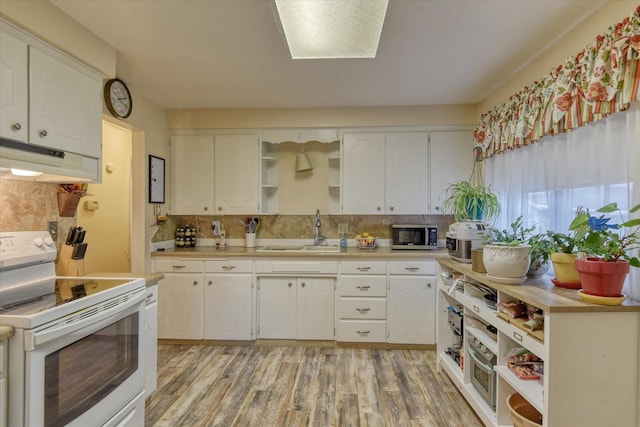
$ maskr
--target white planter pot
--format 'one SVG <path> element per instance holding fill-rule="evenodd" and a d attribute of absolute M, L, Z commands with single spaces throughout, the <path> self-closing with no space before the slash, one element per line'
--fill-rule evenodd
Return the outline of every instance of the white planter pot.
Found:
<path fill-rule="evenodd" d="M 530 265 L 530 255 L 531 247 L 527 244 L 523 244 L 516 246 L 511 246 L 496 244 L 488 244 L 483 246 L 483 260 L 488 278 L 497 283 L 502 284 L 520 284 L 526 279 L 526 275 Z"/>

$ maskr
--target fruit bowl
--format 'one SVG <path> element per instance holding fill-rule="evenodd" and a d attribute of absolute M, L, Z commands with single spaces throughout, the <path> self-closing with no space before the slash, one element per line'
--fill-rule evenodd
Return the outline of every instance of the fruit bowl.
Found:
<path fill-rule="evenodd" d="M 376 248 L 377 244 L 377 238 L 373 238 L 369 237 L 367 238 L 356 238 L 357 245 L 359 249 L 372 249 Z"/>

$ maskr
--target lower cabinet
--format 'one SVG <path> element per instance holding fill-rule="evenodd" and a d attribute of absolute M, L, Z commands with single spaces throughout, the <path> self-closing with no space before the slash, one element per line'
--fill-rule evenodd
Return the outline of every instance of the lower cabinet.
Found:
<path fill-rule="evenodd" d="M 423 344 L 435 344 L 435 310 L 436 284 L 434 276 L 421 276 L 417 277 L 405 276 L 390 276 L 389 280 L 387 324 L 387 342 L 392 343 Z"/>
<path fill-rule="evenodd" d="M 7 414 L 8 410 L 7 406 L 8 396 L 8 390 L 6 377 L 7 377 L 8 344 L 6 340 L 0 340 L 0 427 L 5 427 L 7 424 Z"/>
<path fill-rule="evenodd" d="M 303 277 L 259 277 L 258 282 L 258 303 L 259 320 L 258 337 L 268 339 L 334 340 L 334 300 L 335 278 Z"/>
<path fill-rule="evenodd" d="M 203 333 L 204 339 L 227 340 L 250 340 L 255 338 L 253 331 L 253 279 L 251 274 L 212 274 L 205 276 L 204 315 L 204 329 Z"/>
<path fill-rule="evenodd" d="M 147 287 L 145 314 L 145 335 L 144 339 L 145 345 L 145 351 L 144 355 L 145 363 L 145 386 L 144 390 L 146 399 L 156 389 L 157 385 L 157 350 L 158 328 L 158 284 Z"/>
<path fill-rule="evenodd" d="M 203 303 L 204 291 L 204 277 L 202 273 L 164 273 L 164 278 L 159 283 L 159 299 L 158 308 L 159 312 L 158 323 L 158 337 L 164 339 L 202 339 L 203 329 L 203 319 L 204 307 Z"/>

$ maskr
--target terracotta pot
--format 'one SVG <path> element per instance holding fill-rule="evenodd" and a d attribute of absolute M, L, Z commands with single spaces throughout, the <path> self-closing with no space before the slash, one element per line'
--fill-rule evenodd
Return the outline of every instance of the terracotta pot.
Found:
<path fill-rule="evenodd" d="M 586 259 L 575 259 L 575 266 L 580 276 L 583 292 L 592 295 L 607 297 L 619 297 L 621 293 L 626 277 L 629 271 L 629 262 L 622 260 L 615 262 L 607 262 L 599 258 L 588 258 Z"/>
<path fill-rule="evenodd" d="M 551 259 L 556 277 L 557 281 L 564 284 L 574 284 L 579 285 L 581 281 L 575 266 L 576 254 L 556 253 L 551 253 Z M 579 289 L 578 285 L 575 289 Z"/>

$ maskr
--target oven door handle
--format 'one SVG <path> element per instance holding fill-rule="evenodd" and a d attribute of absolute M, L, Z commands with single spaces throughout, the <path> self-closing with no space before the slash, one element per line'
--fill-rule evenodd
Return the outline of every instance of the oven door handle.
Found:
<path fill-rule="evenodd" d="M 126 311 L 130 308 L 143 303 L 145 298 L 146 289 L 143 288 L 130 292 L 127 301 L 114 305 L 112 301 L 106 301 L 71 314 L 60 319 L 56 323 L 41 330 L 33 330 L 25 331 L 25 351 L 33 351 L 38 346 L 68 334 L 79 330 L 118 314 Z"/>
<path fill-rule="evenodd" d="M 492 373 L 493 367 L 491 364 L 487 364 L 478 354 L 473 348 L 469 348 L 470 355 L 471 355 L 474 360 L 474 361 L 485 373 L 490 374 Z"/>

